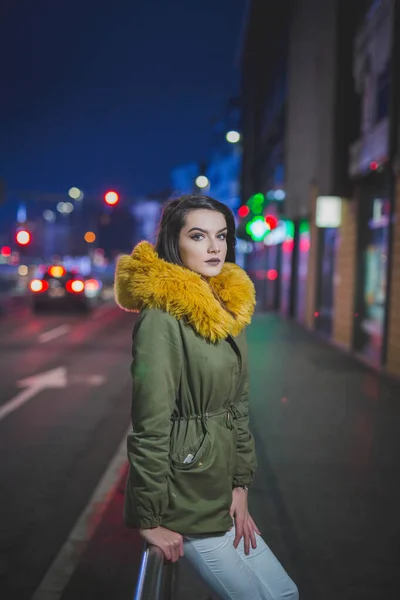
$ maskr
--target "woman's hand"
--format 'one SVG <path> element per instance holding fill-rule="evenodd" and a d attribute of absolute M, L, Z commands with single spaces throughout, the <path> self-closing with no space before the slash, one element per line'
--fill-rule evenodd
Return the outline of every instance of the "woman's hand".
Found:
<path fill-rule="evenodd" d="M 244 538 L 244 551 L 247 556 L 250 552 L 250 542 L 253 549 L 257 548 L 255 533 L 261 535 L 259 530 L 248 511 L 247 491 L 239 487 L 233 489 L 232 496 L 232 503 L 230 509 L 231 516 L 234 520 L 236 533 L 234 541 L 234 546 L 236 549 L 242 537 Z"/>
<path fill-rule="evenodd" d="M 184 555 L 183 542 L 183 537 L 178 533 L 172 531 L 160 526 L 150 529 L 141 529 L 140 534 L 149 544 L 157 546 L 161 548 L 167 561 L 176 562 Z"/>

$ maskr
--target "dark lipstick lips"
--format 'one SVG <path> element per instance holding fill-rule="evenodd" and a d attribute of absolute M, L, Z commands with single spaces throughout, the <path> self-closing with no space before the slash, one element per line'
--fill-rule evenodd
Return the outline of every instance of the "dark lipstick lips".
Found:
<path fill-rule="evenodd" d="M 219 263 L 221 262 L 220 259 L 214 258 L 215 259 L 211 259 L 205 262 L 209 263 Z"/>

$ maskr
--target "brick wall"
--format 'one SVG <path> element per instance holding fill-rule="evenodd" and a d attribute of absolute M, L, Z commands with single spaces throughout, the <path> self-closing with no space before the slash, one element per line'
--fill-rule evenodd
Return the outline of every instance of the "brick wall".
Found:
<path fill-rule="evenodd" d="M 318 247 L 318 231 L 315 224 L 316 206 L 316 202 L 318 194 L 317 186 L 313 185 L 311 186 L 310 201 L 310 245 L 308 271 L 306 307 L 306 313 L 305 322 L 307 327 L 311 329 L 315 329 L 315 317 L 314 317 L 316 302 L 317 269 Z"/>
<path fill-rule="evenodd" d="M 357 242 L 357 206 L 356 201 L 348 201 L 344 200 L 342 204 L 342 223 L 339 232 L 339 241 L 336 258 L 334 289 L 333 335 L 333 340 L 338 344 L 348 349 L 352 349 L 353 340 L 354 306 L 356 278 Z"/>
<path fill-rule="evenodd" d="M 394 235 L 392 253 L 392 265 L 390 299 L 388 349 L 386 370 L 390 373 L 400 377 L 400 175 L 397 180 L 396 193 L 396 202 L 395 213 L 396 217 L 393 234 Z"/>

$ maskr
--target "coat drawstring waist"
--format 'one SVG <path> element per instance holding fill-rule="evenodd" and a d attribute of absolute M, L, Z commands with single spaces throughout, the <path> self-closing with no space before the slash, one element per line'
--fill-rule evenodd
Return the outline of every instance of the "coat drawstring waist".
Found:
<path fill-rule="evenodd" d="M 239 410 L 236 405 L 232 404 L 230 404 L 227 410 L 226 419 L 226 424 L 229 429 L 233 429 L 234 424 L 232 422 L 242 416 L 242 414 Z"/>
<path fill-rule="evenodd" d="M 210 418 L 226 414 L 225 421 L 226 425 L 228 429 L 232 430 L 234 426 L 233 421 L 243 415 L 241 413 L 235 404 L 230 404 L 229 406 L 222 409 L 218 411 L 209 412 L 199 415 L 192 415 L 180 417 L 171 417 L 171 421 L 177 421 L 200 420 L 205 424 L 209 418 Z"/>

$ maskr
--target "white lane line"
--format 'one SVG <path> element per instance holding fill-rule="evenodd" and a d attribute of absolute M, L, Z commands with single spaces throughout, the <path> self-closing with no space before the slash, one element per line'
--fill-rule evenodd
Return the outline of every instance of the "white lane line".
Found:
<path fill-rule="evenodd" d="M 131 430 L 130 426 L 121 443 L 87 505 L 76 522 L 68 538 L 61 548 L 31 600 L 59 600 L 88 545 L 113 497 L 127 462 L 126 437 Z"/>
<path fill-rule="evenodd" d="M 38 339 L 39 343 L 46 343 L 66 333 L 71 329 L 70 325 L 65 324 L 60 326 L 59 326 L 54 329 L 44 333 L 40 334 Z"/>

